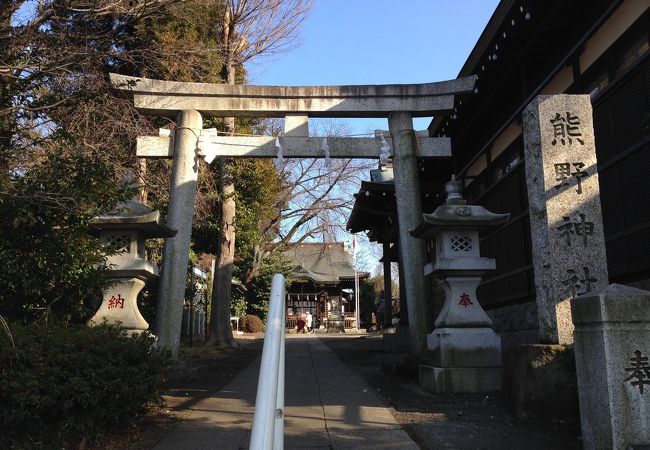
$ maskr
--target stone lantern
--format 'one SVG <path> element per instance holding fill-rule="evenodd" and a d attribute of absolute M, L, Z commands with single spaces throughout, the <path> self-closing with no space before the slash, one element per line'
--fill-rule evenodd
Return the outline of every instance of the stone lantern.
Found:
<path fill-rule="evenodd" d="M 495 214 L 478 205 L 467 205 L 461 195 L 463 183 L 453 177 L 446 185 L 447 201 L 430 214 L 423 214 L 423 223 L 412 232 L 412 236 L 435 241 L 433 260 L 425 268 L 425 274 L 431 274 L 438 279 L 445 292 L 444 305 L 434 324 L 435 328 L 427 337 L 427 348 L 431 352 L 432 366 L 420 366 L 420 385 L 434 392 L 479 392 L 500 390 L 502 374 L 501 338 L 492 328 L 492 321 L 482 308 L 476 297 L 476 290 L 485 272 L 496 268 L 495 259 L 480 256 L 479 234 L 500 225 L 508 220 L 510 214 Z"/>
<path fill-rule="evenodd" d="M 340 297 L 334 297 L 330 299 L 331 308 L 328 313 L 327 320 L 327 333 L 338 333 L 342 332 L 345 333 L 345 320 L 342 314 L 341 309 L 341 301 Z"/>
<path fill-rule="evenodd" d="M 161 222 L 160 211 L 153 211 L 138 201 L 133 200 L 121 206 L 123 211 L 117 214 L 97 217 L 91 221 L 91 232 L 103 242 L 114 248 L 117 252 L 108 258 L 109 271 L 104 274 L 110 283 L 103 293 L 103 301 L 99 309 L 88 324 L 95 325 L 104 322 L 118 324 L 127 329 L 138 332 L 147 330 L 149 326 L 140 313 L 137 306 L 137 296 L 148 280 L 158 276 L 158 269 L 156 265 L 145 259 L 145 239 L 159 237 L 167 238 L 175 236 L 176 232 Z"/>

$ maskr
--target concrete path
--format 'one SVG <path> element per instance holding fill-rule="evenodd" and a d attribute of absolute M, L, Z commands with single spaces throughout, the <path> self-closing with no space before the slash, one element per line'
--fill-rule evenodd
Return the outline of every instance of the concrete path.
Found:
<path fill-rule="evenodd" d="M 361 376 L 348 368 L 314 335 L 286 335 L 286 376 L 285 449 L 419 449 L 395 420 L 388 409 L 365 382 Z M 216 449 L 247 449 L 249 444 L 259 369 L 259 358 L 231 382 L 211 397 L 203 399 L 188 408 L 183 421 L 161 440 L 155 450 Z"/>

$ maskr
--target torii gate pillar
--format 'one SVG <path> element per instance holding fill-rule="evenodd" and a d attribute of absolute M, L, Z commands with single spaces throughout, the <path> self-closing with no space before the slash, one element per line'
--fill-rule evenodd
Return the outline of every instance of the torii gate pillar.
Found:
<path fill-rule="evenodd" d="M 155 327 L 159 345 L 172 351 L 172 358 L 176 359 L 178 355 L 182 312 L 185 293 L 187 267 L 189 255 L 193 214 L 196 195 L 199 165 L 198 140 L 203 125 L 201 113 L 194 110 L 180 110 L 177 115 L 177 127 L 174 138 L 174 154 L 172 170 L 170 195 L 167 216 L 167 224 L 178 231 L 175 237 L 166 239 L 163 248 L 163 261 L 161 273 Z"/>
<path fill-rule="evenodd" d="M 425 241 L 411 236 L 409 231 L 416 228 L 422 220 L 422 214 L 417 162 L 417 141 L 410 112 L 390 112 L 388 119 L 390 132 L 394 149 L 393 163 L 399 232 L 399 243 L 401 250 L 401 259 L 399 263 L 403 268 L 403 285 L 399 288 L 405 290 L 411 343 L 414 353 L 421 354 L 426 353 L 426 337 L 430 320 L 427 303 L 429 297 L 426 280 L 423 274 L 423 268 L 426 262 Z"/>

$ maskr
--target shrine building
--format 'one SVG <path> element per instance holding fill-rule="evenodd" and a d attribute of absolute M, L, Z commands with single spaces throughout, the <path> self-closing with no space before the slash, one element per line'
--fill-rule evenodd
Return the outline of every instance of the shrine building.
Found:
<path fill-rule="evenodd" d="M 334 309 L 339 308 L 344 317 L 346 328 L 356 328 L 355 317 L 355 275 L 359 280 L 359 284 L 363 283 L 369 276 L 369 272 L 355 272 L 350 252 L 345 249 L 343 241 L 329 243 L 307 243 L 293 244 L 286 248 L 283 252 L 294 268 L 292 273 L 287 277 L 289 283 L 286 296 L 287 320 L 287 327 L 294 328 L 298 318 L 310 312 L 320 325 L 326 328 L 328 313 Z"/>
<path fill-rule="evenodd" d="M 542 342 L 538 318 L 540 293 L 535 281 L 534 253 L 535 237 L 532 233 L 525 165 L 523 112 L 539 95 L 586 94 L 591 100 L 602 218 L 604 234 L 608 279 L 603 281 L 650 289 L 650 154 L 650 10 L 648 0 L 626 0 L 526 1 L 502 0 L 457 76 L 478 75 L 474 93 L 456 96 L 453 112 L 433 118 L 428 128 L 428 136 L 452 138 L 452 158 L 444 160 L 419 160 L 419 168 L 423 213 L 430 213 L 444 201 L 444 184 L 454 174 L 464 182 L 464 197 L 469 204 L 481 205 L 496 213 L 510 213 L 510 220 L 480 238 L 481 254 L 496 259 L 496 270 L 486 273 L 476 295 L 502 337 L 504 350 L 517 345 Z M 348 226 L 353 232 L 366 231 L 370 239 L 384 245 L 384 258 L 399 260 L 398 236 L 393 177 L 390 167 L 385 167 L 361 185 Z M 589 267 L 579 267 L 567 282 L 577 294 L 587 293 L 589 286 Z M 430 323 L 438 315 L 444 297 L 434 288 Z M 580 161 L 568 161 L 571 178 L 580 170 Z"/>

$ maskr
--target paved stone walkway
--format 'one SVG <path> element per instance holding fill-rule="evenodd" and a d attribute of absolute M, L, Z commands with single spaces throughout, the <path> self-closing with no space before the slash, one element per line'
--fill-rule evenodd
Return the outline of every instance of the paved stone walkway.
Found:
<path fill-rule="evenodd" d="M 361 376 L 348 368 L 314 335 L 287 335 L 286 346 L 285 449 L 417 449 L 417 446 L 395 420 L 388 409 L 365 382 Z M 203 449 L 247 449 L 249 444 L 259 368 L 259 359 L 215 394 L 192 405 L 187 409 L 180 424 L 167 434 L 154 449 L 158 450 Z"/>

